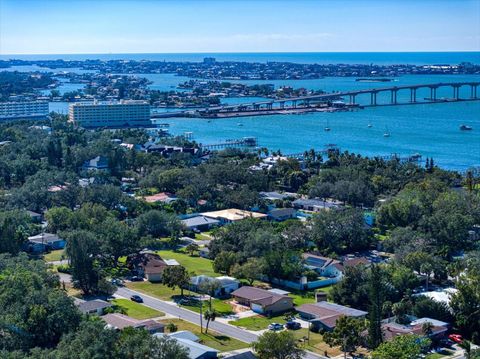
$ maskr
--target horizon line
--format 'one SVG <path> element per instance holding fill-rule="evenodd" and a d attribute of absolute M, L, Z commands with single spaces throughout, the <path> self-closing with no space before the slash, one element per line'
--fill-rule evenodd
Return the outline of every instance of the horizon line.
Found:
<path fill-rule="evenodd" d="M 400 53 L 480 53 L 480 49 L 476 50 L 446 50 L 442 51 L 438 50 L 434 51 L 269 51 L 265 52 L 253 51 L 240 51 L 236 52 L 224 51 L 212 51 L 190 52 L 117 52 L 95 52 L 89 53 L 85 52 L 79 53 L 16 53 L 4 54 L 0 53 L 0 56 L 22 56 L 29 55 L 27 56 L 42 55 L 123 55 L 144 54 L 148 55 L 157 54 L 166 54 L 164 55 L 173 54 L 301 54 L 306 53 L 304 54 L 341 53 L 351 53 L 349 54 L 358 53 Z"/>

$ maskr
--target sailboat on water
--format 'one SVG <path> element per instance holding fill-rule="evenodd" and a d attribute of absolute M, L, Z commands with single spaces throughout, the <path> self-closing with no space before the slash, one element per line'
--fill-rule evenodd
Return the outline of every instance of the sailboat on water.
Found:
<path fill-rule="evenodd" d="M 388 129 L 388 126 L 387 128 L 386 126 L 385 131 L 383 135 L 385 137 L 390 137 L 390 133 Z"/>
<path fill-rule="evenodd" d="M 368 128 L 372 128 L 373 126 L 370 121 L 367 126 Z"/>
<path fill-rule="evenodd" d="M 327 123 L 325 128 L 324 126 L 324 131 L 328 131 L 327 132 L 331 130 L 329 126 L 329 122 L 327 117 Z"/>

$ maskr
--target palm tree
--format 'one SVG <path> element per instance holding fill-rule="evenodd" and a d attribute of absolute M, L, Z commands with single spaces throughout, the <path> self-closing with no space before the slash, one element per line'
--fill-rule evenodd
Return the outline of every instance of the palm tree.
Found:
<path fill-rule="evenodd" d="M 429 337 L 433 332 L 433 327 L 434 327 L 432 323 L 430 322 L 424 322 L 422 326 L 422 332 L 423 332 L 425 336 Z"/>
<path fill-rule="evenodd" d="M 204 314 L 204 319 L 208 322 L 206 323 L 206 327 L 205 334 L 206 332 L 207 334 L 210 321 L 215 321 L 217 314 L 214 310 L 208 309 Z"/>

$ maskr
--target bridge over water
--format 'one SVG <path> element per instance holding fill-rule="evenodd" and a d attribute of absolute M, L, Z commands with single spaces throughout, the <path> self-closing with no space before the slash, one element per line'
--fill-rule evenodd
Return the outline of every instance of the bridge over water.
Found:
<path fill-rule="evenodd" d="M 266 112 L 276 110 L 280 110 L 304 109 L 315 105 L 329 103 L 333 101 L 341 101 L 347 106 L 375 106 L 416 104 L 441 103 L 447 102 L 480 100 L 478 93 L 478 89 L 480 82 L 446 82 L 442 83 L 438 83 L 392 86 L 358 90 L 345 91 L 326 93 L 297 97 L 277 99 L 230 105 L 215 106 L 191 110 L 152 115 L 152 118 L 192 116 L 208 116 L 213 114 L 235 112 Z M 437 90 L 441 88 L 451 88 L 452 97 L 438 97 Z M 430 96 L 420 101 L 416 92 L 421 89 L 429 91 Z M 470 96 L 464 97 L 460 97 L 460 89 L 463 87 L 470 88 Z M 409 100 L 400 101 L 397 96 L 399 92 L 407 92 L 409 95 Z M 386 93 L 390 95 L 386 102 L 380 102 L 377 100 L 378 94 L 383 94 Z M 357 98 L 362 96 L 363 103 Z M 365 95 L 367 95 L 367 100 L 365 103 Z"/>
<path fill-rule="evenodd" d="M 204 108 L 196 111 L 203 113 L 208 113 L 224 111 L 257 111 L 263 109 L 271 110 L 275 108 L 279 109 L 292 108 L 297 108 L 301 103 L 304 106 L 309 106 L 316 102 L 326 102 L 348 98 L 348 105 L 376 106 L 385 105 L 399 105 L 419 103 L 417 93 L 418 89 L 425 89 L 430 90 L 430 97 L 420 103 L 434 103 L 456 101 L 475 100 L 479 100 L 477 92 L 480 82 L 439 82 L 441 83 L 394 86 L 382 87 L 362 90 L 342 91 L 305 96 L 280 99 L 275 99 L 249 103 Z M 452 91 L 452 98 L 439 98 L 436 90 L 443 87 L 450 87 Z M 386 92 L 390 94 L 390 102 L 380 104 L 377 100 L 377 94 Z M 406 102 L 399 102 L 397 96 L 400 91 L 408 91 L 410 95 L 410 101 Z M 470 97 L 464 98 L 460 98 L 460 88 L 465 86 L 470 87 Z M 357 95 L 370 95 L 370 101 L 363 104 L 357 103 Z"/>

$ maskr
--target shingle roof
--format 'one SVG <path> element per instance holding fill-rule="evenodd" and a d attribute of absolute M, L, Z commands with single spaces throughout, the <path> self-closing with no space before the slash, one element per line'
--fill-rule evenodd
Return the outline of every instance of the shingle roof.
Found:
<path fill-rule="evenodd" d="M 321 322 L 331 328 L 335 327 L 336 321 L 339 317 L 343 316 L 360 317 L 364 316 L 369 313 L 363 311 L 333 303 L 323 302 L 319 302 L 314 304 L 304 304 L 297 308 L 297 312 L 306 313 L 312 316 L 317 320 Z"/>
<path fill-rule="evenodd" d="M 291 299 L 290 297 L 283 295 L 276 294 L 263 289 L 248 286 L 244 286 L 231 293 L 233 296 L 243 298 L 248 300 L 251 302 L 257 303 L 263 305 L 269 305 L 283 299 Z"/>
<path fill-rule="evenodd" d="M 82 302 L 77 305 L 79 310 L 83 313 L 87 313 L 94 310 L 103 309 L 107 308 L 112 306 L 112 304 L 102 300 L 96 299 L 94 300 L 86 301 Z"/>
<path fill-rule="evenodd" d="M 185 226 L 189 228 L 198 226 L 207 225 L 215 225 L 221 223 L 218 220 L 204 216 L 196 216 L 194 217 L 188 218 L 181 221 Z"/>

